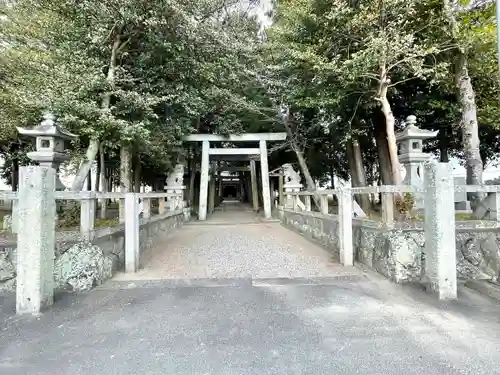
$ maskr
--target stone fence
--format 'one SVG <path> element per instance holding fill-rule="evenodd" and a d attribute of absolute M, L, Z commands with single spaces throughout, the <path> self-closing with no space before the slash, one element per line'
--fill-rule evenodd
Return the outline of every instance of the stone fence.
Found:
<path fill-rule="evenodd" d="M 16 303 L 18 313 L 36 313 L 52 304 L 54 290 L 70 285 L 77 290 L 86 290 L 110 277 L 115 270 L 122 270 L 126 272 L 136 272 L 150 254 L 151 248 L 162 242 L 189 217 L 189 210 L 184 208 L 183 193 L 111 193 L 55 191 L 55 170 L 49 167 L 21 167 L 20 174 L 20 185 L 18 193 L 0 192 L 0 199 L 13 201 L 12 229 L 18 236 L 5 235 L 0 242 L 0 290 L 16 289 Z M 95 227 L 96 205 L 99 199 L 114 199 L 123 201 L 124 210 L 119 223 L 110 227 L 100 228 Z M 63 201 L 80 201 L 80 229 L 75 231 L 56 231 L 56 205 Z M 153 199 L 158 199 L 158 215 L 152 215 L 151 203 Z M 142 210 L 138 209 L 141 200 Z"/>
<path fill-rule="evenodd" d="M 361 188 L 348 188 L 310 192 L 287 192 L 286 206 L 279 208 L 282 224 L 301 233 L 314 241 L 318 242 L 334 253 L 343 265 L 352 265 L 355 259 L 398 283 L 411 282 L 423 283 L 431 293 L 437 294 L 440 299 L 456 298 L 457 278 L 466 279 L 484 278 L 495 279 L 500 275 L 500 218 L 496 209 L 500 190 L 500 186 L 454 186 L 449 164 L 444 163 L 429 163 L 424 165 L 425 185 L 422 189 L 409 186 L 384 186 Z M 481 208 L 489 220 L 455 221 L 454 195 L 456 191 L 489 193 L 486 208 Z M 416 195 L 423 200 L 423 221 L 395 221 L 395 193 L 401 196 L 406 193 Z M 381 194 L 381 220 L 370 220 L 366 218 L 353 217 L 353 194 Z M 334 194 L 338 203 L 338 215 L 329 214 L 328 197 Z M 313 211 L 315 205 L 318 211 Z"/>

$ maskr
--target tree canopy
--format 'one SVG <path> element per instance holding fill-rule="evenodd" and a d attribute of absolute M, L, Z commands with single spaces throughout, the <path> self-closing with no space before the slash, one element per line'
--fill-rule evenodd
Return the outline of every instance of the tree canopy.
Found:
<path fill-rule="evenodd" d="M 0 152 L 6 160 L 3 173 L 7 178 L 18 165 L 28 162 L 24 156 L 28 144 L 17 136 L 16 126 L 32 126 L 39 122 L 44 111 L 52 111 L 62 125 L 80 136 L 71 146 L 72 161 L 78 176 L 72 188 L 81 189 L 90 167 L 96 160 L 115 171 L 125 190 L 130 188 L 133 170 L 140 170 L 141 182 L 151 184 L 158 178 L 163 178 L 187 151 L 181 137 L 192 132 L 230 133 L 287 130 L 289 141 L 270 155 L 271 167 L 298 160 L 302 173 L 315 182 L 333 181 L 333 176 L 350 177 L 357 186 L 371 182 L 400 183 L 395 136 L 409 114 L 416 115 L 420 127 L 441 131 L 436 140 L 428 143 L 428 150 L 439 154 L 442 161 L 457 155 L 469 166 L 471 177 L 477 177 L 478 157 L 481 167 L 496 159 L 500 138 L 497 122 L 500 112 L 493 1 L 413 0 L 282 0 L 273 2 L 271 26 L 263 31 L 256 15 L 258 1 L 222 0 L 102 0 L 19 0 L 5 3 L 0 15 Z"/>

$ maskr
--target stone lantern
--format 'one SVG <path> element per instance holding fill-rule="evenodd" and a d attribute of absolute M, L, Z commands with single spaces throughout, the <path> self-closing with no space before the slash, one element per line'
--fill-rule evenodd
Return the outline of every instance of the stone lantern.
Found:
<path fill-rule="evenodd" d="M 70 158 L 65 148 L 65 141 L 69 141 L 77 138 L 77 136 L 61 128 L 56 124 L 54 115 L 47 113 L 43 117 L 43 121 L 37 126 L 31 129 L 17 127 L 18 132 L 22 135 L 35 138 L 36 142 L 36 151 L 27 153 L 28 158 L 39 163 L 40 166 L 54 168 L 56 171 L 56 190 L 63 190 L 66 188 L 61 182 L 59 178 L 59 170 L 60 164 L 66 161 Z"/>
<path fill-rule="evenodd" d="M 167 193 L 181 193 L 185 190 L 184 181 L 184 164 L 177 164 L 173 171 L 169 175 L 166 180 L 166 184 L 165 189 Z M 170 202 L 170 209 L 173 210 L 183 207 L 183 197 L 177 198 L 170 197 L 166 200 Z"/>
<path fill-rule="evenodd" d="M 284 186 L 283 186 L 285 193 L 286 199 L 285 203 L 285 207 L 293 207 L 293 197 L 288 193 L 292 193 L 299 192 L 303 186 L 301 183 L 301 177 L 299 173 L 294 170 L 291 164 L 288 163 L 281 166 L 284 177 Z"/>
<path fill-rule="evenodd" d="M 396 134 L 396 141 L 398 145 L 398 155 L 399 161 L 404 169 L 403 175 L 405 176 L 402 184 L 418 187 L 423 187 L 423 163 L 431 159 L 431 154 L 423 153 L 423 141 L 437 137 L 438 131 L 432 131 L 420 129 L 416 125 L 416 117 L 410 114 L 405 121 L 407 125 L 404 130 Z M 417 209 L 423 208 L 422 200 L 417 198 L 416 203 Z"/>

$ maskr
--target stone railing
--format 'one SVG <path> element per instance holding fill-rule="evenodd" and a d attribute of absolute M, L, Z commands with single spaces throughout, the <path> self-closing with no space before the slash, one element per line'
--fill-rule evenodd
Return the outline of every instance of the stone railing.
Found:
<path fill-rule="evenodd" d="M 454 186 L 448 164 L 429 164 L 425 166 L 426 182 L 423 188 L 408 186 L 384 186 L 361 188 L 348 188 L 310 192 L 287 193 L 287 206 L 280 208 L 280 216 L 283 224 L 320 243 L 335 254 L 343 265 L 352 265 L 355 260 L 368 266 L 396 282 L 421 282 L 442 298 L 455 298 L 457 279 L 484 278 L 496 279 L 500 273 L 500 258 L 497 248 L 500 241 L 500 220 L 496 208 L 500 186 Z M 490 194 L 484 201 L 485 216 L 490 220 L 455 221 L 454 191 L 463 192 L 481 192 Z M 354 217 L 352 208 L 353 196 L 359 194 L 381 194 L 380 215 L 377 219 Z M 424 202 L 420 219 L 395 220 L 395 194 L 402 198 L 409 193 Z M 338 205 L 337 215 L 329 213 L 328 201 L 330 196 L 336 197 Z"/>
<path fill-rule="evenodd" d="M 149 250 L 154 246 L 161 243 L 178 227 L 189 218 L 189 211 L 184 208 L 183 193 L 109 193 L 87 192 L 55 192 L 55 172 L 52 168 L 40 167 L 26 167 L 21 169 L 20 178 L 20 188 L 18 193 L 0 192 L 0 199 L 13 201 L 12 229 L 17 235 L 5 234 L 0 241 L 0 290 L 17 288 L 17 312 L 36 312 L 51 304 L 54 289 L 70 285 L 77 290 L 87 289 L 111 276 L 114 270 L 123 270 L 127 272 L 136 272 L 149 254 Z M 56 231 L 56 206 L 62 201 L 78 201 L 80 208 L 79 229 L 62 231 Z M 122 200 L 124 208 L 119 220 L 113 221 L 107 226 L 96 226 L 96 201 L 105 199 Z M 158 200 L 157 215 L 152 215 L 151 204 L 153 200 Z"/>

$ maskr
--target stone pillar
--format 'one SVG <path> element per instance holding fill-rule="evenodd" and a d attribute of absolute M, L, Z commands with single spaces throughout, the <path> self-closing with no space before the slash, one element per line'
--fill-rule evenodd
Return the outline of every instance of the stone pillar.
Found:
<path fill-rule="evenodd" d="M 142 199 L 143 207 L 143 218 L 150 218 L 151 216 L 151 199 L 149 198 L 144 198 Z"/>
<path fill-rule="evenodd" d="M 252 193 L 251 197 L 254 212 L 257 212 L 259 208 L 258 194 L 257 177 L 256 169 L 255 160 L 250 160 L 251 183 L 251 187 Z"/>
<path fill-rule="evenodd" d="M 53 304 L 54 286 L 55 231 L 56 205 L 54 194 L 56 187 L 56 170 L 49 167 L 29 166 L 20 168 L 19 185 L 17 253 L 17 267 L 16 310 L 18 314 L 30 313 L 35 315 Z"/>
<path fill-rule="evenodd" d="M 269 180 L 268 160 L 267 149 L 267 143 L 263 140 L 259 140 L 260 148 L 260 156 L 261 168 L 262 186 L 262 190 L 264 210 L 264 215 L 266 219 L 270 219 L 272 217 L 270 197 Z"/>
<path fill-rule="evenodd" d="M 280 206 L 284 206 L 284 179 L 283 175 L 280 175 L 279 178 L 279 195 L 278 193 L 279 200 L 279 204 Z"/>
<path fill-rule="evenodd" d="M 206 220 L 207 210 L 208 187 L 209 177 L 209 149 L 210 145 L 208 141 L 202 141 L 202 153 L 201 168 L 200 185 L 199 206 L 198 215 L 198 219 L 202 221 Z"/>
<path fill-rule="evenodd" d="M 139 210 L 137 194 L 133 193 L 126 193 L 125 196 L 125 273 L 136 273 L 139 268 Z M 162 197 L 159 201 L 164 200 Z"/>
<path fill-rule="evenodd" d="M 451 165 L 447 163 L 428 162 L 424 166 L 425 208 L 425 220 L 424 224 L 425 236 L 424 266 L 423 279 L 429 292 L 438 296 L 440 300 L 457 298 L 456 248 L 455 238 L 454 186 Z"/>
<path fill-rule="evenodd" d="M 354 256 L 352 234 L 353 236 L 352 227 L 353 205 L 352 193 L 350 189 L 346 188 L 344 189 L 339 189 L 337 196 L 338 202 L 338 216 L 339 220 L 338 231 L 339 245 L 340 259 L 340 263 L 345 266 L 353 266 Z"/>

